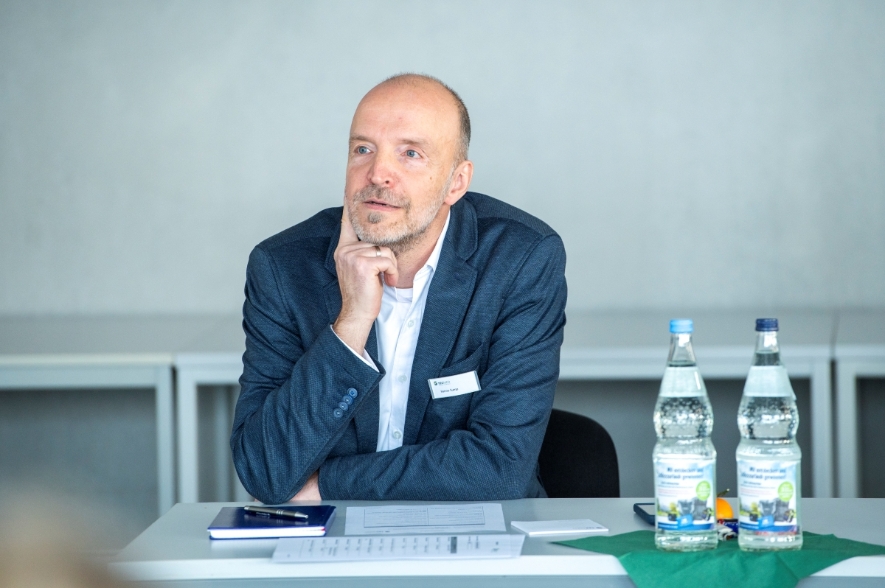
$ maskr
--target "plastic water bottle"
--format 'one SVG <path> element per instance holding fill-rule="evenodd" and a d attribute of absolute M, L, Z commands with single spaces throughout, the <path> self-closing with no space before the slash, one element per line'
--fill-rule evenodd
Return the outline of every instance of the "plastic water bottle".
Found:
<path fill-rule="evenodd" d="M 671 341 L 668 361 L 654 413 L 654 422 L 658 439 L 653 454 L 656 507 L 656 546 L 663 550 L 686 551 L 714 549 L 718 541 L 715 510 L 716 490 L 715 478 L 716 466 L 716 452 L 710 437 L 713 426 L 713 415 L 704 384 L 697 367 L 691 341 L 693 322 L 688 319 L 675 319 L 670 322 Z"/>
<path fill-rule="evenodd" d="M 738 475 L 739 515 L 739 545 L 741 549 L 751 551 L 802 548 L 802 536 L 800 521 L 801 473 L 801 451 L 795 438 L 799 420 L 795 398 L 786 370 L 781 362 L 777 337 L 778 319 L 764 318 L 756 321 L 756 348 L 753 363 L 746 382 L 738 414 L 738 425 L 742 437 L 736 452 Z"/>

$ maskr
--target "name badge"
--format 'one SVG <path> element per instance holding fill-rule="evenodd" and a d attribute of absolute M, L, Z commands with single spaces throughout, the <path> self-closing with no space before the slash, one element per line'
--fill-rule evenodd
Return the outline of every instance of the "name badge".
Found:
<path fill-rule="evenodd" d="M 477 376 L 476 371 L 472 371 L 456 375 L 430 379 L 428 381 L 433 399 L 440 399 L 474 392 L 482 390 Z"/>

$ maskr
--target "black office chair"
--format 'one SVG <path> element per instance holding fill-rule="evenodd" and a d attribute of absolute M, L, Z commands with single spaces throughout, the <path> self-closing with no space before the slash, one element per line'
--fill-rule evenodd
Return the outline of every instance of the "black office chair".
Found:
<path fill-rule="evenodd" d="M 553 408 L 539 457 L 539 464 L 541 481 L 549 497 L 555 498 L 602 497 L 620 497 L 617 455 L 614 444 L 606 429 L 591 418 Z"/>

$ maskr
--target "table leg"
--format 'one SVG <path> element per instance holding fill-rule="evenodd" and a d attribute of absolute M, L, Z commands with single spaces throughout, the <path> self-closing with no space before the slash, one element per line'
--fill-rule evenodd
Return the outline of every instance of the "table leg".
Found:
<path fill-rule="evenodd" d="M 811 404 L 812 450 L 814 463 L 813 474 L 814 494 L 815 498 L 828 498 L 833 497 L 833 445 L 831 363 L 828 359 L 813 362 L 810 382 Z"/>
<path fill-rule="evenodd" d="M 215 439 L 214 440 L 215 482 L 215 501 L 231 501 L 232 464 L 231 453 L 229 447 L 232 417 L 229 399 L 231 395 L 231 386 L 217 386 L 213 395 L 213 414 Z"/>
<path fill-rule="evenodd" d="M 844 498 L 854 498 L 858 496 L 859 479 L 858 466 L 857 387 L 857 363 L 849 360 L 840 360 L 837 365 L 837 410 L 838 420 L 837 437 L 838 441 L 839 497 Z"/>
<path fill-rule="evenodd" d="M 197 381 L 192 373 L 186 369 L 178 369 L 177 374 L 177 399 L 178 453 L 178 498 L 180 502 L 190 503 L 199 501 L 198 490 L 199 477 Z"/>
<path fill-rule="evenodd" d="M 173 401 L 173 379 L 171 367 L 158 367 L 157 370 L 155 397 L 157 425 L 158 500 L 159 516 L 165 514 L 174 504 L 175 485 L 174 456 Z"/>

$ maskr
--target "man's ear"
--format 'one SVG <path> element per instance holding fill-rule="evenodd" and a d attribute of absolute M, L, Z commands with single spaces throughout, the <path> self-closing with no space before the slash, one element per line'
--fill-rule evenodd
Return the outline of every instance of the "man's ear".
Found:
<path fill-rule="evenodd" d="M 474 168 L 472 162 L 468 160 L 463 160 L 454 170 L 448 192 L 443 202 L 450 206 L 454 205 L 467 191 L 471 182 Z"/>

